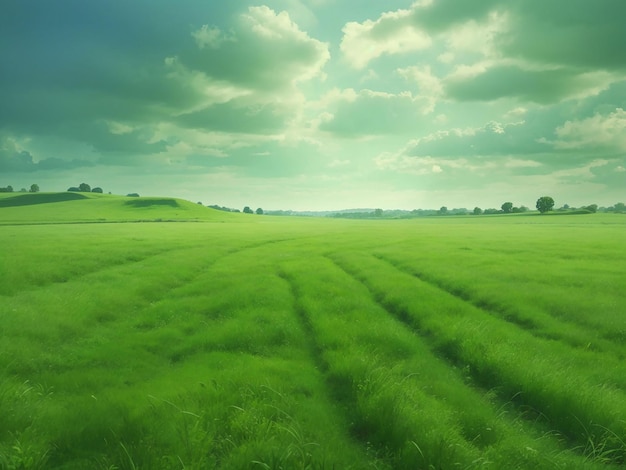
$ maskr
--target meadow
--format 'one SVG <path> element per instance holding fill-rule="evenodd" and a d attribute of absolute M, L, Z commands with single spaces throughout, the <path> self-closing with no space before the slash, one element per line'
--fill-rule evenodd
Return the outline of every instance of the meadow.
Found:
<path fill-rule="evenodd" d="M 4 195 L 0 204 L 0 469 L 478 469 L 617 469 L 626 464 L 626 216 L 620 214 L 435 217 L 406 220 L 350 220 L 279 217 L 223 213 L 182 201 L 163 198 L 90 197 L 57 196 L 11 204 Z"/>

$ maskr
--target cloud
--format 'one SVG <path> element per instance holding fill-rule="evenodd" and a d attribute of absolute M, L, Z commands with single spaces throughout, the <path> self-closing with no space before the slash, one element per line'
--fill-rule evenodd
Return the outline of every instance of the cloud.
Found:
<path fill-rule="evenodd" d="M 339 94 L 331 94 L 331 98 L 327 100 L 326 115 L 319 126 L 320 130 L 330 132 L 337 136 L 348 137 L 361 137 L 387 134 L 404 134 L 417 131 L 425 120 L 424 115 L 430 111 L 430 104 L 427 100 L 413 96 L 409 91 L 396 94 L 374 91 L 366 89 L 357 92 L 349 89 Z"/>
<path fill-rule="evenodd" d="M 535 63 L 564 65 L 589 70 L 599 69 L 624 71 L 626 67 L 622 46 L 626 41 L 626 30 L 623 26 L 623 19 L 626 15 L 626 3 L 620 0 L 603 0 L 599 2 L 590 2 L 583 0 L 554 1 L 541 3 L 518 0 L 511 2 L 511 24 L 509 29 L 498 37 L 501 51 L 504 55 Z M 507 7 L 503 0 L 500 7 Z"/>
<path fill-rule="evenodd" d="M 77 4 L 76 16 L 84 10 L 86 17 L 98 22 L 93 29 L 86 28 L 73 17 L 60 19 L 65 28 L 63 36 L 45 21 L 41 23 L 42 30 L 50 33 L 50 42 L 34 43 L 32 37 L 18 42 L 14 51 L 0 46 L 11 57 L 23 53 L 16 62 L 25 65 L 12 68 L 0 78 L 1 127 L 15 136 L 30 136 L 35 139 L 51 136 L 84 142 L 101 153 L 101 164 L 130 164 L 132 160 L 143 161 L 142 155 L 161 154 L 180 141 L 185 129 L 198 129 L 214 134 L 235 133 L 242 139 L 253 141 L 250 135 L 281 134 L 300 113 L 303 99 L 298 85 L 317 77 L 324 79 L 323 69 L 330 56 L 327 44 L 312 38 L 298 27 L 286 12 L 276 12 L 267 6 L 249 7 L 232 17 L 230 27 L 223 28 L 206 23 L 190 29 L 189 18 L 199 18 L 197 12 L 191 15 L 191 2 L 184 2 L 169 14 L 167 31 L 159 31 L 156 22 L 146 18 L 139 4 L 115 5 L 108 10 L 98 3 L 91 11 Z M 142 30 L 142 42 L 137 39 L 135 28 Z M 25 19 L 33 15 L 23 11 Z M 116 26 L 107 31 L 105 25 Z"/>
<path fill-rule="evenodd" d="M 411 10 L 399 10 L 398 11 L 385 13 L 376 21 L 368 20 L 362 23 L 350 22 L 345 25 L 343 29 L 344 36 L 341 42 L 340 49 L 347 61 L 355 68 L 363 68 L 372 60 L 386 54 L 394 54 L 405 53 L 425 49 L 431 46 L 431 39 L 427 34 L 413 27 L 411 23 Z"/>
<path fill-rule="evenodd" d="M 467 74 L 452 75 L 445 82 L 446 95 L 450 98 L 462 101 L 491 101 L 503 98 L 515 98 L 524 102 L 533 102 L 543 104 L 554 103 L 571 98 L 579 98 L 598 93 L 608 88 L 613 78 L 611 74 L 601 71 L 582 73 L 563 68 L 556 69 L 538 70 L 526 69 L 517 65 L 496 65 L 485 69 L 474 76 Z"/>
<path fill-rule="evenodd" d="M 552 146 L 545 142 L 539 140 L 539 136 L 534 135 L 536 128 L 525 121 L 516 122 L 505 124 L 494 120 L 481 127 L 477 128 L 452 129 L 439 131 L 416 140 L 412 146 L 406 150 L 408 156 L 429 156 L 450 157 L 457 156 L 470 157 L 474 156 L 515 155 L 526 155 L 539 154 L 550 151 Z"/>
<path fill-rule="evenodd" d="M 341 49 L 345 57 L 354 67 L 363 68 L 372 60 L 384 54 L 393 55 L 412 53 L 404 62 L 419 63 L 428 49 L 439 58 L 440 62 L 452 68 L 438 75 L 444 79 L 446 98 L 461 101 L 475 100 L 490 101 L 507 98 L 544 104 L 597 94 L 613 83 L 623 80 L 626 69 L 621 45 L 626 43 L 626 30 L 621 19 L 626 16 L 626 4 L 620 0 L 604 0 L 601 6 L 585 0 L 570 2 L 553 0 L 547 4 L 522 0 L 466 0 L 462 2 L 451 0 L 428 0 L 414 3 L 410 8 L 384 13 L 377 20 L 346 24 Z M 475 73 L 462 73 L 469 70 Z"/>
<path fill-rule="evenodd" d="M 23 145 L 12 138 L 4 137 L 0 137 L 0 171 L 4 172 L 25 173 L 29 173 L 41 170 L 59 170 L 93 166 L 93 162 L 87 160 L 75 159 L 63 159 L 55 157 L 45 158 L 36 162 L 31 152 L 25 149 Z"/>
<path fill-rule="evenodd" d="M 215 80 L 223 80 L 235 86 L 259 91 L 263 90 L 277 92 L 291 87 L 296 84 L 322 75 L 322 69 L 330 57 L 327 44 L 312 38 L 294 23 L 287 12 L 278 13 L 266 6 L 248 8 L 247 12 L 240 15 L 235 24 L 230 39 L 222 41 L 217 44 L 215 38 L 219 36 L 215 29 L 205 25 L 191 33 L 196 37 L 208 38 L 203 40 L 202 44 L 211 40 L 212 48 L 200 47 L 195 51 L 189 49 L 178 55 L 181 62 L 194 71 L 201 72 Z"/>
<path fill-rule="evenodd" d="M 574 149 L 580 152 L 589 151 L 599 151 L 622 154 L 626 151 L 626 112 L 621 107 L 608 114 L 596 114 L 589 118 L 577 120 L 569 120 L 555 130 L 556 139 L 553 143 L 556 149 Z"/>
<path fill-rule="evenodd" d="M 227 37 L 219 28 L 214 26 L 211 27 L 206 24 L 199 29 L 192 32 L 191 34 L 194 38 L 198 46 L 202 49 L 205 47 L 216 49 L 225 41 L 235 41 L 235 37 Z"/>

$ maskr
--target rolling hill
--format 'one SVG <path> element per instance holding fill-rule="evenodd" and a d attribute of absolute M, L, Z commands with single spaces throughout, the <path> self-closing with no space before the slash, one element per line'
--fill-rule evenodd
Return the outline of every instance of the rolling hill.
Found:
<path fill-rule="evenodd" d="M 55 192 L 53 193 L 10 193 L 0 194 L 0 224 L 62 223 L 121 222 L 181 221 L 209 221 L 217 222 L 229 220 L 234 221 L 242 215 L 218 211 L 183 199 L 163 197 L 129 197 L 91 193 Z"/>

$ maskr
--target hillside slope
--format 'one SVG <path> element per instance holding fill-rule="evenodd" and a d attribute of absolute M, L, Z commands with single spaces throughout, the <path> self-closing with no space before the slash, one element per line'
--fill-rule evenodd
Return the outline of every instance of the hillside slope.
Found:
<path fill-rule="evenodd" d="M 161 197 L 128 197 L 91 193 L 60 192 L 62 193 L 16 193 L 0 194 L 0 224 L 60 223 L 85 222 L 197 221 L 222 221 L 236 219 L 238 215 L 219 211 L 181 199 Z"/>

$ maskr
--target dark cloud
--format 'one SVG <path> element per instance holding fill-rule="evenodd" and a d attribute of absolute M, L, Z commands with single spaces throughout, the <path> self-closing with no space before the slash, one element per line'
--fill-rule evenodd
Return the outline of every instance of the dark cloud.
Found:
<path fill-rule="evenodd" d="M 504 55 L 546 64 L 563 64 L 588 69 L 618 70 L 624 71 L 626 67 L 623 46 L 626 42 L 626 29 L 623 22 L 626 17 L 626 2 L 619 0 L 597 0 L 592 2 L 585 0 L 542 1 L 536 0 L 518 0 L 514 2 L 501 2 L 501 7 L 506 10 L 510 8 L 511 27 L 497 37 L 497 44 Z"/>
<path fill-rule="evenodd" d="M 458 24 L 471 20 L 482 20 L 495 8 L 504 1 L 500 0 L 464 0 L 460 2 L 456 0 L 436 0 L 426 7 L 418 7 L 413 10 L 411 18 L 415 25 L 431 33 L 437 33 L 448 29 Z"/>
<path fill-rule="evenodd" d="M 539 140 L 547 130 L 541 125 L 537 125 L 536 118 L 531 116 L 531 122 L 523 121 L 518 123 L 505 125 L 493 121 L 480 128 L 440 132 L 419 140 L 417 144 L 407 152 L 408 155 L 417 156 L 450 157 L 463 157 L 521 155 L 541 154 L 553 149 L 551 145 Z"/>
<path fill-rule="evenodd" d="M 256 134 L 275 133 L 284 128 L 286 120 L 293 115 L 288 110 L 269 105 L 261 106 L 252 106 L 238 105 L 236 102 L 217 104 L 202 110 L 181 115 L 175 118 L 173 122 L 182 127 L 236 133 L 251 133 Z"/>
<path fill-rule="evenodd" d="M 302 79 L 317 71 L 329 58 L 327 45 L 310 37 L 299 30 L 286 13 L 277 14 L 267 7 L 252 7 L 238 18 L 235 29 L 231 31 L 223 31 L 218 28 L 202 28 L 194 32 L 198 47 L 186 49 L 179 54 L 182 63 L 211 77 L 248 88 L 262 90 L 281 90 L 286 86 L 290 88 L 295 80 Z"/>
<path fill-rule="evenodd" d="M 46 171 L 51 170 L 61 170 L 92 166 L 94 163 L 84 160 L 65 160 L 53 157 L 48 158 L 35 162 L 32 155 L 27 151 L 11 151 L 6 149 L 0 149 L 0 172 L 24 173 L 28 173 L 42 170 Z"/>
<path fill-rule="evenodd" d="M 508 65 L 503 65 L 489 68 L 476 76 L 469 78 L 451 78 L 446 81 L 445 88 L 448 97 L 461 101 L 471 100 L 484 101 L 490 101 L 502 98 L 513 97 L 526 102 L 534 102 L 543 104 L 556 103 L 565 99 L 584 93 L 591 88 L 598 86 L 598 77 L 584 74 L 565 68 L 546 70 L 526 70 L 518 66 Z"/>
<path fill-rule="evenodd" d="M 88 2 L 69 0 L 62 5 L 30 0 L 11 2 L 0 28 L 0 54 L 8 65 L 0 76 L 0 127 L 17 135 L 52 135 L 87 143 L 100 152 L 150 153 L 165 150 L 165 141 L 154 142 L 148 127 L 168 122 L 206 130 L 262 133 L 279 128 L 294 111 L 289 109 L 290 96 L 297 81 L 312 78 L 328 58 L 327 47 L 299 30 L 286 14 L 278 14 L 266 7 L 245 8 L 240 0 L 216 8 L 198 0 L 178 1 L 175 8 L 167 1 L 110 2 L 99 0 Z M 217 29 L 220 43 L 216 45 L 203 43 L 196 34 L 216 23 L 232 23 L 234 28 Z M 117 133 L 107 130 L 109 121 L 131 126 L 132 132 Z M 244 94 L 249 96 L 247 103 L 230 105 L 226 102 Z M 285 104 L 273 107 L 277 94 Z"/>
<path fill-rule="evenodd" d="M 623 46 L 626 42 L 626 29 L 623 25 L 623 20 L 626 16 L 626 3 L 621 0 L 599 0 L 592 2 L 585 0 L 467 0 L 460 2 L 453 0 L 435 0 L 425 7 L 418 4 L 412 9 L 412 20 L 417 27 L 435 34 L 469 21 L 484 22 L 490 13 L 506 14 L 506 27 L 495 36 L 495 46 L 506 57 L 513 57 L 553 65 L 557 64 L 581 67 L 585 69 L 613 69 L 624 70 L 626 63 L 624 59 Z"/>

